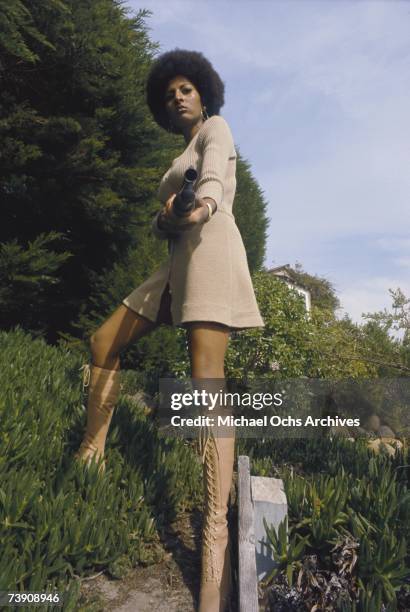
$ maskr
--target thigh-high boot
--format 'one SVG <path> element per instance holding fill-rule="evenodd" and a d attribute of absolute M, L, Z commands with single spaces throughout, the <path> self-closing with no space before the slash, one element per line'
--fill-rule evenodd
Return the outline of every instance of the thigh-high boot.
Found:
<path fill-rule="evenodd" d="M 203 428 L 200 433 L 199 448 L 201 455 L 203 467 L 205 502 L 202 537 L 201 563 L 202 561 L 199 612 L 226 612 L 230 607 L 231 571 L 229 537 L 227 520 L 228 502 L 232 479 L 234 456 L 234 433 L 225 433 L 225 437 Z"/>

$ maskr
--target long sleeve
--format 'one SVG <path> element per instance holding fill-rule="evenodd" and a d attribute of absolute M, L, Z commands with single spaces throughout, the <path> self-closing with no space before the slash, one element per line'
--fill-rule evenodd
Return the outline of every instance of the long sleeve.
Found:
<path fill-rule="evenodd" d="M 161 212 L 161 209 L 155 216 L 153 219 L 151 227 L 153 233 L 158 239 L 163 240 L 167 238 L 168 236 L 168 232 L 161 230 L 158 226 L 158 218 Z"/>
<path fill-rule="evenodd" d="M 214 115 L 205 122 L 198 137 L 202 156 L 200 175 L 196 182 L 195 189 L 197 197 L 209 197 L 215 200 L 218 207 L 221 203 L 224 195 L 224 184 L 229 160 L 235 158 L 235 151 L 233 139 L 229 126 L 223 117 Z"/>

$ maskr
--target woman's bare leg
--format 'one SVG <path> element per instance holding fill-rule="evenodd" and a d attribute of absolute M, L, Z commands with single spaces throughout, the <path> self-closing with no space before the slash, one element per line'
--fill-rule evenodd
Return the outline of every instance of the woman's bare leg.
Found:
<path fill-rule="evenodd" d="M 93 364 L 100 367 L 110 369 L 119 369 L 120 365 L 120 360 L 119 356 L 121 351 L 128 346 L 154 330 L 161 324 L 172 325 L 172 319 L 170 311 L 171 301 L 171 297 L 169 291 L 169 286 L 167 283 L 162 294 L 156 321 L 154 322 L 138 314 L 123 304 L 120 305 L 114 312 L 100 327 L 91 337 L 91 351 Z"/>
<path fill-rule="evenodd" d="M 216 427 L 212 432 L 206 432 L 204 444 L 201 453 L 203 468 L 205 502 L 202 534 L 201 577 L 199 604 L 199 612 L 220 612 L 225 609 L 229 599 L 231 569 L 228 542 L 227 511 L 232 478 L 234 457 L 234 433 L 220 430 Z M 205 323 L 188 324 L 188 343 L 193 379 L 209 379 L 202 384 L 204 388 L 214 392 L 218 389 L 224 389 L 224 359 L 229 340 L 229 328 L 218 324 Z M 213 416 L 220 411 L 216 410 Z"/>
<path fill-rule="evenodd" d="M 100 327 L 91 337 L 90 345 L 91 349 L 93 365 L 103 368 L 112 370 L 120 368 L 120 352 L 128 346 L 152 331 L 158 326 L 158 324 L 140 316 L 122 303 L 114 312 Z"/>
<path fill-rule="evenodd" d="M 88 382 L 87 425 L 81 445 L 75 457 L 89 463 L 94 456 L 97 460 L 104 456 L 106 438 L 120 390 L 120 354 L 123 349 L 152 331 L 162 323 L 169 324 L 172 320 L 170 314 L 170 295 L 167 286 L 162 294 L 157 318 L 155 322 L 149 320 L 139 315 L 122 303 L 91 337 L 92 364 L 84 369 L 84 383 Z"/>
<path fill-rule="evenodd" d="M 191 365 L 191 374 L 192 378 L 224 378 L 224 363 L 225 355 L 229 340 L 230 329 L 223 325 L 209 322 L 195 322 L 186 324 L 188 341 L 188 347 Z"/>
<path fill-rule="evenodd" d="M 84 384 L 88 384 L 87 419 L 86 429 L 79 449 L 76 454 L 76 458 L 89 464 L 94 457 L 97 461 L 104 457 L 106 439 L 113 414 L 120 390 L 120 352 L 132 342 L 137 340 L 154 329 L 157 324 L 141 317 L 124 305 L 120 305 L 115 311 L 100 327 L 91 337 L 92 366 L 85 365 L 84 374 Z M 101 465 L 101 470 L 105 469 L 104 461 Z"/>

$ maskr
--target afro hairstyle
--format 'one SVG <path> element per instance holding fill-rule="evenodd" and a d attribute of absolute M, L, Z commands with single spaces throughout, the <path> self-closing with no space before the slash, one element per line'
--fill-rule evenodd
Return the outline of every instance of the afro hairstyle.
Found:
<path fill-rule="evenodd" d="M 147 103 L 155 121 L 164 129 L 170 130 L 169 121 L 165 106 L 165 92 L 170 80 L 179 75 L 183 76 L 193 83 L 200 94 L 201 100 L 206 109 L 208 116 L 217 115 L 224 102 L 224 84 L 210 62 L 199 52 L 180 49 L 176 48 L 159 56 L 154 62 L 148 76 L 146 90 Z"/>

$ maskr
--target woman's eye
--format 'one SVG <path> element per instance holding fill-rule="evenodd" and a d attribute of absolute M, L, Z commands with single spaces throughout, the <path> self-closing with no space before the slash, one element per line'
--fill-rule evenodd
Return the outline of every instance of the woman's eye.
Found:
<path fill-rule="evenodd" d="M 170 92 L 172 93 L 166 94 L 165 99 L 166 103 L 167 102 L 171 101 L 174 97 L 174 93 Z M 182 93 L 187 94 L 191 92 L 193 88 L 189 87 L 183 87 L 181 90 Z"/>

